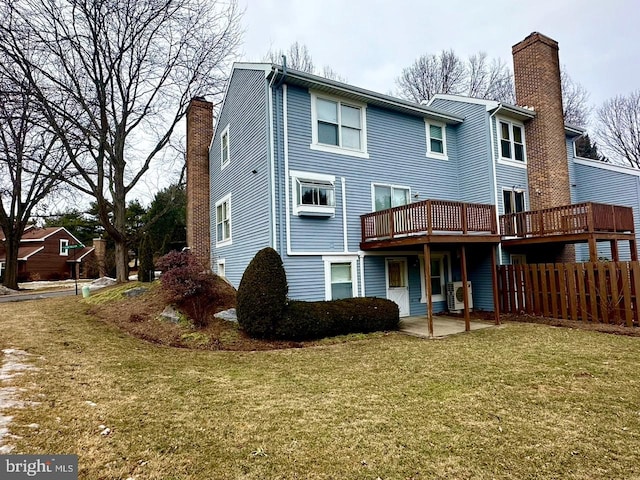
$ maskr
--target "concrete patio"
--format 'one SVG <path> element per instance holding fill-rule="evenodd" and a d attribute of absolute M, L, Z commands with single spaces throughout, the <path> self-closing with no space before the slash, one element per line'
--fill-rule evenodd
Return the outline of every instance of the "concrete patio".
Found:
<path fill-rule="evenodd" d="M 452 335 L 465 332 L 465 322 L 463 318 L 444 316 L 433 316 L 433 324 L 434 338 L 441 338 Z M 428 321 L 426 314 L 425 316 L 414 316 L 402 317 L 400 320 L 400 331 L 407 334 L 422 337 L 429 338 Z M 470 323 L 471 331 L 487 328 L 495 325 L 492 322 L 472 319 Z"/>

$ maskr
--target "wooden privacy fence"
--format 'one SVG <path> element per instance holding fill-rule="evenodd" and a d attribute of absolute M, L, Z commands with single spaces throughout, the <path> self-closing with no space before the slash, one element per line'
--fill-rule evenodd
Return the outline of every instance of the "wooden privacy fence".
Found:
<path fill-rule="evenodd" d="M 517 314 L 524 313 L 549 317 L 588 322 L 598 322 L 635 327 L 640 326 L 640 262 L 599 262 L 556 264 L 504 265 L 498 267 L 499 293 L 502 312 Z"/>

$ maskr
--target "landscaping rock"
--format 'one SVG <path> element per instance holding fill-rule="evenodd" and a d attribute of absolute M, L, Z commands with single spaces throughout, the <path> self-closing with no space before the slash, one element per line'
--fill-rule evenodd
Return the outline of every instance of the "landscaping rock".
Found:
<path fill-rule="evenodd" d="M 137 287 L 123 291 L 123 295 L 128 297 L 131 298 L 139 296 L 145 293 L 148 289 L 145 287 Z"/>
<path fill-rule="evenodd" d="M 118 282 L 114 279 L 109 277 L 103 277 L 95 280 L 89 285 L 92 290 L 109 286 L 114 285 Z"/>
<path fill-rule="evenodd" d="M 215 318 L 219 318 L 224 320 L 233 322 L 237 322 L 236 308 L 232 308 L 230 309 L 219 312 L 214 315 Z"/>
<path fill-rule="evenodd" d="M 180 312 L 170 305 L 167 305 L 163 311 L 160 315 L 161 319 L 167 320 L 174 323 L 178 323 L 180 321 L 181 317 L 181 316 Z"/>
<path fill-rule="evenodd" d="M 5 295 L 14 294 L 18 293 L 18 291 L 10 289 L 4 286 L 0 285 L 0 295 Z"/>

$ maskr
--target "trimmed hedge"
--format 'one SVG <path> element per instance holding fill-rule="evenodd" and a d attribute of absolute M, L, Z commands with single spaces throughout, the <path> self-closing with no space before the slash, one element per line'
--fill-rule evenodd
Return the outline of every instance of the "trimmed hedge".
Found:
<path fill-rule="evenodd" d="M 390 300 L 379 298 L 360 297 L 339 300 L 314 302 L 290 301 L 285 315 L 277 325 L 275 332 L 276 336 L 284 339 L 295 340 L 307 340 L 352 333 L 363 333 L 386 330 L 397 330 L 399 323 L 399 310 L 397 304 Z"/>
<path fill-rule="evenodd" d="M 238 290 L 236 311 L 239 324 L 250 336 L 260 338 L 268 338 L 274 336 L 279 321 L 284 317 L 286 313 L 288 287 L 285 270 L 280 255 L 272 248 L 268 247 L 259 251 L 248 265 L 241 280 Z"/>

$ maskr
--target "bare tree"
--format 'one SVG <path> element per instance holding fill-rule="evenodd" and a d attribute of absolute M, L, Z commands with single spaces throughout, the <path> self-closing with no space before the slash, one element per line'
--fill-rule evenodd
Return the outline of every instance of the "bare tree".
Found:
<path fill-rule="evenodd" d="M 0 226 L 4 236 L 5 266 L 3 280 L 4 287 L 18 289 L 18 265 L 19 247 L 24 231 L 36 208 L 60 186 L 64 177 L 70 178 L 74 171 L 69 170 L 70 163 L 66 154 L 56 137 L 45 124 L 36 104 L 25 86 L 13 82 L 5 76 L 0 74 Z"/>
<path fill-rule="evenodd" d="M 346 79 L 333 70 L 330 66 L 326 65 L 319 70 L 317 69 L 307 46 L 296 41 L 290 45 L 286 51 L 281 49 L 277 50 L 271 50 L 265 55 L 265 60 L 277 64 L 281 64 L 283 55 L 286 59 L 287 67 L 296 70 L 316 75 L 319 75 L 329 79 L 346 82 Z"/>
<path fill-rule="evenodd" d="M 151 165 L 163 159 L 177 124 L 184 117 L 190 98 L 200 95 L 218 96 L 222 92 L 231 59 L 240 40 L 239 13 L 236 1 L 196 0 L 24 0 L 19 2 L 5 2 L 0 9 L 0 49 L 21 72 L 45 114 L 47 122 L 59 137 L 80 177 L 71 183 L 76 189 L 95 198 L 100 221 L 115 243 L 117 281 L 127 281 L 127 254 L 126 207 L 128 194 L 144 177 Z M 34 58 L 26 54 L 25 41 L 35 42 L 40 47 Z"/>
<path fill-rule="evenodd" d="M 640 168 L 640 89 L 625 95 L 620 95 L 604 102 L 597 112 L 598 123 L 597 134 L 602 143 L 603 148 L 612 160 L 622 163 L 627 163 L 634 168 Z"/>
<path fill-rule="evenodd" d="M 588 126 L 591 109 L 589 102 L 589 93 L 580 83 L 573 81 L 564 68 L 561 71 L 561 85 L 564 117 L 565 123 L 576 126 L 583 127 Z"/>
<path fill-rule="evenodd" d="M 488 61 L 486 53 L 482 52 L 470 56 L 466 62 L 459 58 L 453 50 L 444 50 L 438 54 L 425 54 L 418 58 L 411 66 L 404 68 L 401 74 L 396 80 L 399 96 L 417 102 L 427 101 L 438 93 L 466 95 L 476 97 L 513 102 L 513 83 L 510 72 L 504 63 L 499 60 Z"/>

